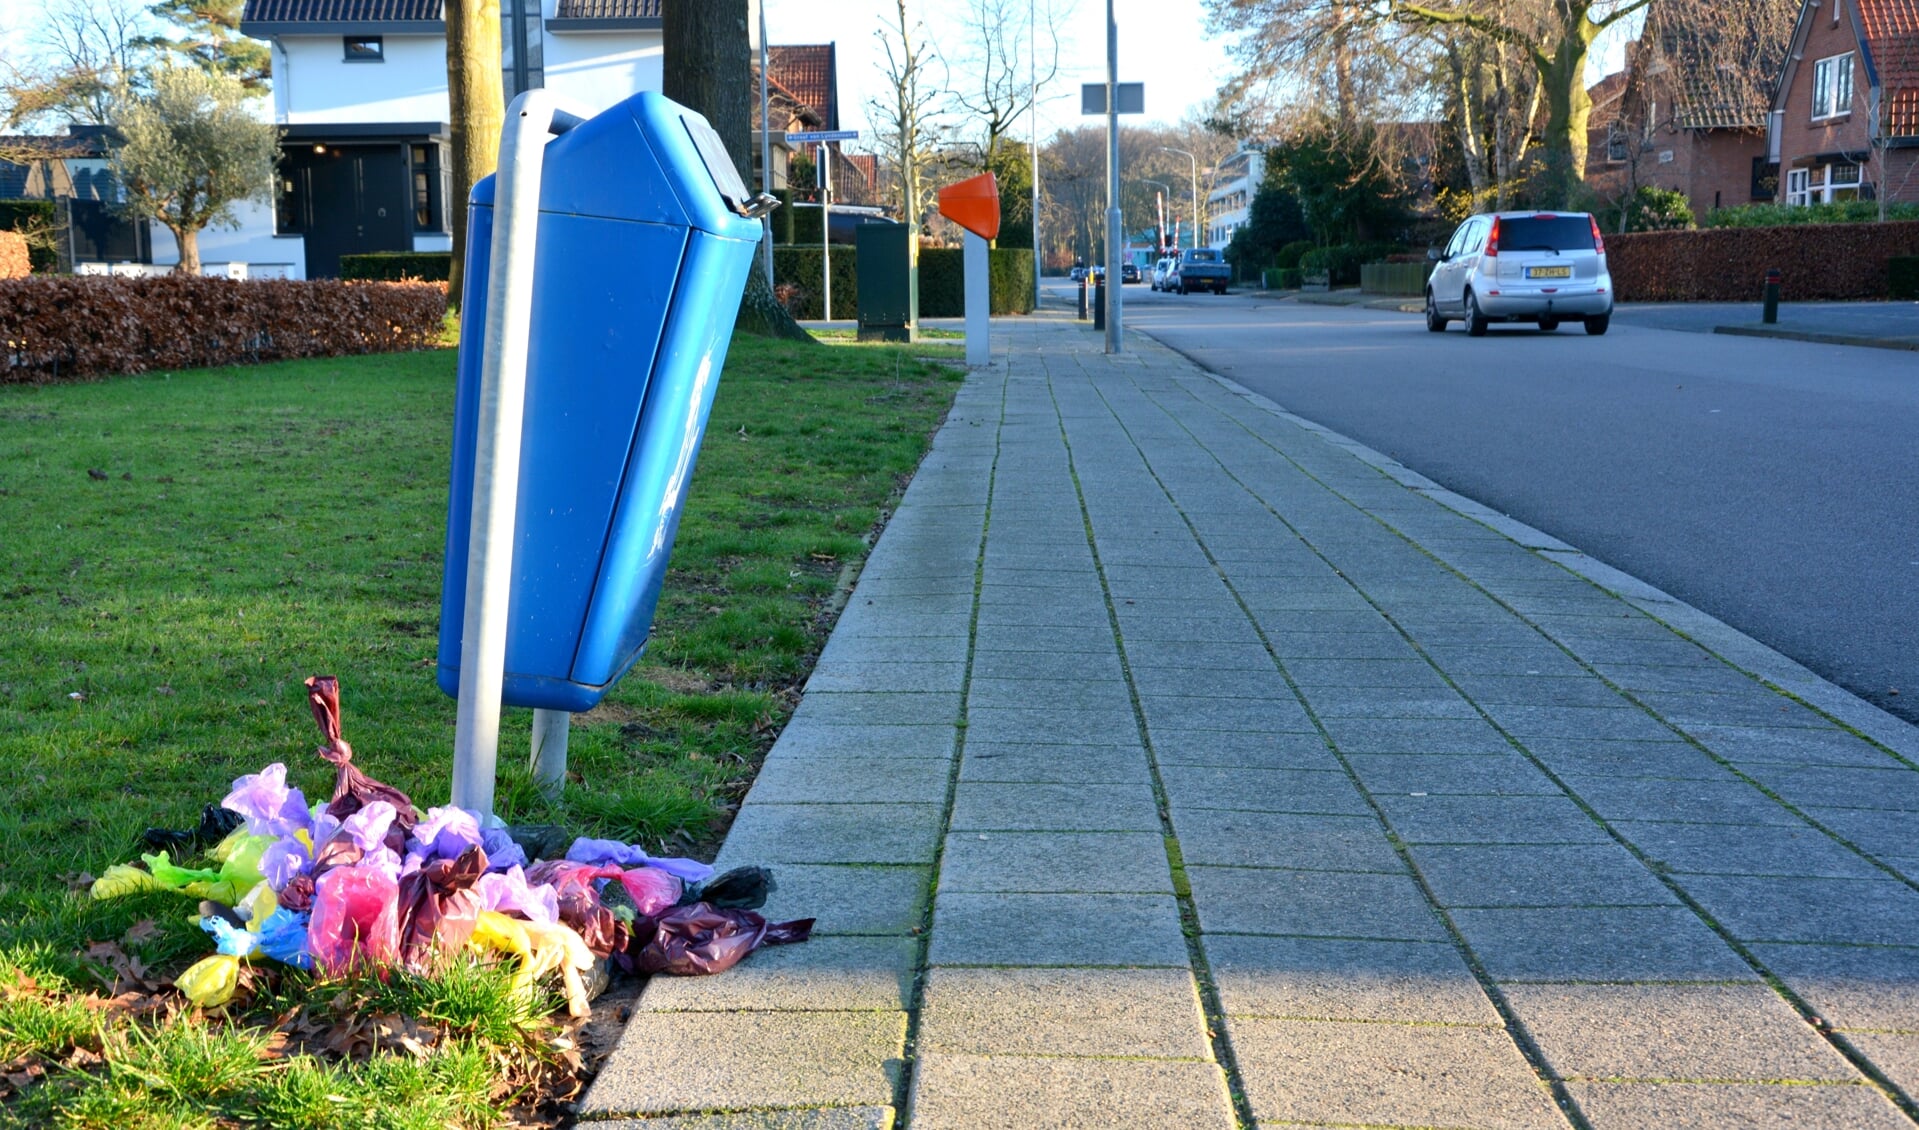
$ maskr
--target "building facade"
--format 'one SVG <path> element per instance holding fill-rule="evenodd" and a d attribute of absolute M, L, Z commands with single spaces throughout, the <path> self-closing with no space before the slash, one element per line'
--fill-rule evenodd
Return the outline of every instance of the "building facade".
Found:
<path fill-rule="evenodd" d="M 1800 12 L 1772 108 L 1769 146 L 1781 172 L 1777 199 L 1792 206 L 1867 198 L 1919 202 L 1919 5 L 1907 0 L 1806 0 Z"/>
<path fill-rule="evenodd" d="M 1265 160 L 1263 152 L 1255 149 L 1240 149 L 1213 169 L 1215 186 L 1207 195 L 1205 243 L 1209 247 L 1224 248 L 1230 243 L 1236 231 L 1248 221 L 1251 203 L 1264 178 Z"/>

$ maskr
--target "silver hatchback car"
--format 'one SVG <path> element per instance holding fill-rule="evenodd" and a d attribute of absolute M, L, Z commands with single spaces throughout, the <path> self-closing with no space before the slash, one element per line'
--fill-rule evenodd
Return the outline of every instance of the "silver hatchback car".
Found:
<path fill-rule="evenodd" d="M 1543 332 L 1555 330 L 1562 321 L 1581 320 L 1590 335 L 1605 334 L 1613 307 L 1613 289 L 1600 228 L 1591 213 L 1531 212 L 1480 213 L 1461 223 L 1444 250 L 1429 253 L 1436 262 L 1425 292 L 1427 329 L 1442 333 L 1451 320 L 1463 320 L 1470 336 L 1483 336 L 1492 321 L 1535 322 Z"/>

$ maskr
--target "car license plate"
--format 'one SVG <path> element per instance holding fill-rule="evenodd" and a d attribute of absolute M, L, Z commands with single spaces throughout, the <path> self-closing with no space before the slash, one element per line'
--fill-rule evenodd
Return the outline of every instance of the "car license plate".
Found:
<path fill-rule="evenodd" d="M 1571 277 L 1572 268 L 1568 265 L 1552 266 L 1530 267 L 1526 268 L 1526 277 L 1530 279 L 1563 279 Z"/>

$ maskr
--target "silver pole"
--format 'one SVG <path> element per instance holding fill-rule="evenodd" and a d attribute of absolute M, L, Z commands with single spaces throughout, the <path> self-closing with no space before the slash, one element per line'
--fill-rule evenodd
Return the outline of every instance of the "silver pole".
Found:
<path fill-rule="evenodd" d="M 830 260 L 830 198 L 831 194 L 830 147 L 828 143 L 821 142 L 818 148 L 818 165 L 820 181 L 822 234 L 824 318 L 830 322 L 832 318 L 832 294 Z"/>
<path fill-rule="evenodd" d="M 578 124 L 578 119 L 558 109 L 553 96 L 542 88 L 521 93 L 508 108 L 497 174 L 483 345 L 452 782 L 452 804 L 487 817 L 492 814 L 517 503 L 539 209 L 545 141 L 549 132 Z"/>
<path fill-rule="evenodd" d="M 1106 97 L 1108 128 L 1108 194 L 1105 259 L 1107 307 L 1105 329 L 1105 351 L 1109 354 L 1123 353 L 1121 284 L 1119 268 L 1122 225 L 1120 208 L 1117 121 L 1117 29 L 1113 11 L 1113 0 L 1107 0 L 1107 58 L 1108 68 Z"/>
<path fill-rule="evenodd" d="M 1039 128 L 1037 94 L 1037 0 L 1031 0 L 1029 18 L 1029 103 L 1032 116 L 1030 153 L 1032 190 L 1031 238 L 1033 246 L 1034 278 L 1033 300 L 1036 310 L 1040 302 L 1043 259 L 1040 231 L 1040 199 L 1038 149 L 1039 143 Z"/>
<path fill-rule="evenodd" d="M 759 86 L 761 131 L 762 191 L 768 195 L 772 194 L 769 102 L 768 87 L 768 60 L 769 54 L 764 0 L 758 0 L 759 41 Z M 773 285 L 773 242 L 771 212 L 763 217 L 762 258 L 769 288 Z"/>
<path fill-rule="evenodd" d="M 567 768 L 567 747 L 571 714 L 565 711 L 536 708 L 533 713 L 530 766 L 533 779 L 542 792 L 550 798 L 557 799 L 563 790 Z"/>

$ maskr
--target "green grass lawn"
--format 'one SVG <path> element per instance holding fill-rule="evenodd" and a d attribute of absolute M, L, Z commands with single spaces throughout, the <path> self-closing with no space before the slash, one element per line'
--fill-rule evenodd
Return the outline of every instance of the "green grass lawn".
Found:
<path fill-rule="evenodd" d="M 71 893 L 69 881 L 133 857 L 141 828 L 187 826 L 240 775 L 283 760 L 310 797 L 328 794 L 333 771 L 312 754 L 319 738 L 304 701 L 302 678 L 321 672 L 341 677 L 345 733 L 363 769 L 408 791 L 422 807 L 447 799 L 455 705 L 434 686 L 454 356 L 443 351 L 124 377 L 86 385 L 0 388 L 0 796 L 0 859 L 0 985 L 21 974 L 78 990 L 94 974 L 77 952 L 151 917 L 161 929 L 138 943 L 139 956 L 164 973 L 209 950 L 186 900 L 157 895 L 97 904 Z M 568 787 L 556 803 L 532 789 L 524 767 L 530 712 L 510 710 L 503 728 L 499 814 L 672 850 L 709 851 L 785 717 L 831 625 L 829 597 L 916 466 L 961 377 L 924 357 L 958 353 L 952 345 L 844 348 L 738 338 L 731 347 L 646 659 L 594 712 L 574 719 Z M 0 990 L 0 1050 L 8 1060 L 62 1040 L 58 993 L 24 1012 Z M 151 1094 L 134 1076 L 113 1076 L 137 1097 Z M 222 1094 L 252 1094 L 244 1078 Z"/>

